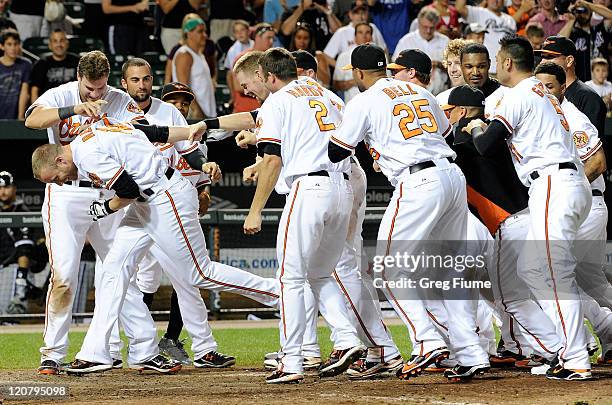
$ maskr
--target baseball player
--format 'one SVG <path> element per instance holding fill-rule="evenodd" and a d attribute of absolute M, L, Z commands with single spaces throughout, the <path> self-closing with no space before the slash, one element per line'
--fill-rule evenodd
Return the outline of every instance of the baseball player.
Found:
<path fill-rule="evenodd" d="M 93 222 L 90 216 L 81 208 L 95 200 L 111 196 L 111 192 L 97 187 L 91 178 L 67 181 L 62 188 L 55 184 L 47 184 L 42 211 L 43 223 L 51 268 L 51 275 L 45 308 L 44 345 L 41 349 L 41 362 L 38 374 L 58 374 L 68 348 L 68 332 L 70 324 L 74 294 L 77 284 L 80 255 L 85 239 L 89 240 L 99 256 L 103 259 L 109 249 L 119 217 Z M 107 86 L 107 79 L 110 72 L 109 62 L 103 52 L 93 51 L 81 57 L 77 70 L 77 80 L 46 91 L 27 111 L 25 126 L 38 129 L 47 128 L 50 144 L 67 145 L 77 137 L 79 132 L 99 116 L 111 116 L 127 121 L 142 116 L 142 112 L 127 94 Z"/>
<path fill-rule="evenodd" d="M 588 214 L 592 198 L 582 164 L 578 160 L 576 150 L 569 133 L 569 126 L 558 102 L 533 75 L 534 61 L 533 50 L 527 39 L 510 35 L 500 41 L 501 48 L 497 54 L 497 76 L 501 83 L 509 87 L 495 113 L 489 126 L 484 133 L 473 138 L 477 151 L 486 156 L 506 147 L 513 151 L 515 169 L 522 183 L 529 187 L 529 206 L 530 224 L 527 238 L 530 242 L 525 245 L 520 255 L 518 272 L 539 301 L 550 300 L 555 308 L 555 324 L 563 346 L 547 373 L 547 378 L 569 380 L 591 378 L 590 363 L 586 347 L 586 336 L 582 326 L 583 312 L 575 276 L 576 261 L 571 252 L 578 229 Z M 476 126 L 482 126 L 482 120 L 473 120 L 464 130 L 469 133 Z"/>
<path fill-rule="evenodd" d="M 456 161 L 466 176 L 468 204 L 473 207 L 490 232 L 496 236 L 491 260 L 487 267 L 492 284 L 495 301 L 499 314 L 508 314 L 501 329 L 504 341 L 504 345 L 500 352 L 490 356 L 491 365 L 497 367 L 514 366 L 515 362 L 525 360 L 534 352 L 550 362 L 561 347 L 561 342 L 555 331 L 552 322 L 530 296 L 529 288 L 517 275 L 517 260 L 527 235 L 529 220 L 527 208 L 528 198 L 527 192 L 517 176 L 508 149 L 502 149 L 492 157 L 482 157 L 475 148 L 471 137 L 462 130 L 472 120 L 477 118 L 484 119 L 485 96 L 479 89 L 466 85 L 453 89 L 449 95 L 448 104 L 443 107 L 450 117 L 450 122 L 457 127 L 450 139 L 458 156 Z"/>
<path fill-rule="evenodd" d="M 387 78 L 385 52 L 375 45 L 365 44 L 355 48 L 351 56 L 351 65 L 343 67 L 353 71 L 353 77 L 362 92 L 347 105 L 343 122 L 337 133 L 332 135 L 328 149 L 331 162 L 339 162 L 351 155 L 358 142 L 365 139 L 373 157 L 396 190 L 380 225 L 378 240 L 383 241 L 382 254 L 387 257 L 400 253 L 398 240 L 445 240 L 466 241 L 467 209 L 465 190 L 465 180 L 460 170 L 452 161 L 456 155 L 447 145 L 444 138 L 451 130 L 448 120 L 431 93 L 419 86 Z M 409 288 L 393 290 L 388 284 L 383 290 L 396 311 L 405 323 L 414 342 L 412 359 L 397 373 L 401 379 L 420 374 L 425 367 L 449 355 L 449 351 L 444 340 L 434 327 L 416 290 Z M 444 374 L 449 378 L 468 377 L 484 372 L 489 367 L 487 353 L 480 347 L 475 324 L 473 302 L 459 299 L 444 304 L 455 316 L 449 321 L 449 333 L 458 365 Z M 388 264 L 381 273 L 382 281 L 389 281 L 386 277 Z M 406 250 L 407 255 L 413 250 Z"/>
<path fill-rule="evenodd" d="M 577 242 L 574 251 L 577 259 L 576 276 L 581 292 L 582 303 L 586 317 L 591 323 L 602 344 L 602 359 L 610 358 L 612 346 L 610 337 L 612 314 L 609 308 L 612 302 L 612 288 L 603 270 L 608 212 L 603 196 L 605 188 L 603 176 L 606 166 L 606 158 L 595 127 L 589 120 L 587 116 L 581 112 L 568 100 L 564 97 L 565 83 L 565 70 L 553 62 L 544 62 L 535 68 L 535 77 L 561 102 L 561 106 L 570 128 L 570 133 L 577 149 L 580 159 L 584 164 L 586 177 L 590 182 L 593 201 L 588 216 L 577 232 L 576 238 Z"/>
<path fill-rule="evenodd" d="M 353 193 L 348 180 L 349 163 L 332 164 L 325 155 L 327 145 L 325 132 L 333 133 L 340 120 L 340 111 L 343 106 L 327 96 L 319 87 L 298 78 L 295 60 L 285 49 L 274 48 L 265 52 L 259 61 L 259 74 L 272 94 L 265 101 L 257 117 L 258 150 L 263 159 L 259 168 L 259 179 L 251 207 L 244 224 L 245 234 L 254 234 L 261 230 L 261 213 L 273 189 L 282 194 L 288 194 L 285 208 L 281 217 L 277 239 L 277 254 L 280 267 L 277 274 L 280 284 L 281 318 L 280 331 L 282 347 L 278 369 L 265 379 L 267 383 L 284 383 L 297 382 L 303 379 L 302 337 L 305 329 L 304 283 L 308 280 L 325 320 L 332 325 L 332 329 L 346 331 L 345 336 L 334 338 L 334 353 L 319 369 L 319 376 L 334 376 L 344 371 L 366 350 L 358 339 L 356 331 L 342 310 L 344 303 L 340 290 L 331 277 L 331 271 L 340 258 L 348 230 Z M 313 200 L 317 202 L 317 210 L 309 209 Z"/>

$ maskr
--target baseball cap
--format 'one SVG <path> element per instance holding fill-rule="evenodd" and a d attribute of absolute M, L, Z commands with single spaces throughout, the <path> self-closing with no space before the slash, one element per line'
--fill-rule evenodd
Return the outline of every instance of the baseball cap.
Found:
<path fill-rule="evenodd" d="M 482 25 L 478 23 L 470 23 L 464 28 L 463 35 L 466 36 L 469 34 L 476 33 L 488 33 L 488 31 L 485 26 Z"/>
<path fill-rule="evenodd" d="M 3 171 L 1 172 L 0 173 L 0 187 L 6 187 L 10 186 L 14 184 L 14 179 L 12 174 L 7 171 Z"/>
<path fill-rule="evenodd" d="M 297 67 L 298 68 L 306 70 L 311 69 L 316 72 L 318 67 L 317 62 L 313 55 L 308 52 L 304 50 L 298 50 L 291 53 L 294 58 L 295 58 Z"/>
<path fill-rule="evenodd" d="M 443 105 L 441 109 L 446 110 L 459 106 L 464 107 L 474 107 L 483 108 L 485 104 L 485 96 L 481 90 L 467 85 L 462 85 L 454 88 L 450 91 L 447 104 Z"/>
<path fill-rule="evenodd" d="M 408 49 L 400 52 L 395 61 L 386 67 L 390 70 L 400 70 L 413 68 L 420 73 L 431 74 L 432 64 L 430 57 L 422 51 L 417 49 Z"/>
<path fill-rule="evenodd" d="M 384 50 L 375 44 L 367 43 L 358 46 L 354 48 L 351 54 L 351 63 L 343 67 L 342 70 L 350 70 L 355 68 L 363 70 L 367 70 L 384 69 L 386 65 L 386 58 Z"/>
<path fill-rule="evenodd" d="M 548 36 L 542 45 L 542 49 L 538 50 L 534 50 L 534 52 L 541 53 L 543 57 L 549 56 L 554 57 L 562 55 L 565 56 L 576 56 L 577 51 L 574 42 L 567 38 L 560 36 Z"/>
<path fill-rule="evenodd" d="M 190 102 L 194 99 L 194 95 L 192 90 L 186 85 L 180 82 L 174 82 L 163 85 L 161 98 L 163 102 L 170 96 L 174 94 L 182 94 L 186 95 Z"/>

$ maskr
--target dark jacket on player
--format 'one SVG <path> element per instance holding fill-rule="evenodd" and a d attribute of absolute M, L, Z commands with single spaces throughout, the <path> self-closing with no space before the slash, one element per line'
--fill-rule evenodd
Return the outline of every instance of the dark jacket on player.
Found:
<path fill-rule="evenodd" d="M 511 156 L 508 150 L 504 149 L 493 157 L 487 157 L 481 156 L 474 146 L 471 135 L 461 131 L 471 120 L 478 118 L 484 120 L 484 117 L 473 117 L 460 119 L 454 132 L 445 139 L 458 155 L 455 162 L 462 170 L 466 178 L 468 203 L 471 209 L 487 227 L 492 235 L 496 232 L 500 224 L 509 216 L 528 207 L 528 196 L 527 189 L 520 181 L 514 168 Z"/>

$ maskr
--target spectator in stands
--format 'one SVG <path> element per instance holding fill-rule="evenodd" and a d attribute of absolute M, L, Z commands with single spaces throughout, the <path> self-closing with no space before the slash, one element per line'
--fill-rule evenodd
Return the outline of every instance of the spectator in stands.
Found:
<path fill-rule="evenodd" d="M 40 36 L 43 19 L 45 4 L 45 0 L 12 0 L 10 8 L 10 18 L 16 25 L 21 39 L 25 41 L 27 39 L 31 37 L 36 37 Z"/>
<path fill-rule="evenodd" d="M 529 21 L 532 22 L 537 22 L 542 24 L 546 37 L 556 35 L 560 32 L 567 22 L 567 18 L 564 16 L 559 14 L 556 7 L 556 0 L 539 0 L 540 7 L 540 11 L 533 16 Z"/>
<path fill-rule="evenodd" d="M 4 31 L 6 29 L 12 29 L 16 31 L 17 31 L 17 28 L 14 22 L 9 19 L 4 17 L 0 17 L 0 32 Z"/>
<path fill-rule="evenodd" d="M 0 34 L 0 49 L 5 53 L 0 58 L 0 92 L 0 119 L 18 119 L 23 120 L 29 97 L 28 84 L 32 67 L 29 61 L 19 56 L 20 48 L 20 35 L 16 32 L 11 30 L 7 30 Z"/>
<path fill-rule="evenodd" d="M 69 42 L 65 32 L 61 30 L 56 30 L 49 36 L 49 47 L 51 54 L 38 60 L 33 66 L 30 78 L 31 104 L 42 94 L 49 89 L 71 81 L 76 80 L 76 72 L 79 59 L 77 55 L 68 52 L 69 46 Z"/>
<path fill-rule="evenodd" d="M 243 19 L 249 21 L 250 24 L 254 24 L 255 16 L 246 10 L 244 0 L 209 0 L 210 10 L 209 20 L 210 26 L 210 39 L 216 43 L 221 37 L 227 36 L 231 36 L 232 32 L 232 25 L 234 20 L 239 19 Z"/>
<path fill-rule="evenodd" d="M 80 23 L 69 15 L 68 14 L 64 5 L 64 0 L 54 0 L 50 2 L 47 0 L 43 22 L 40 34 L 41 37 L 48 37 L 54 30 L 59 29 L 63 31 L 68 35 L 72 35 L 74 27 L 81 28 Z"/>
<path fill-rule="evenodd" d="M 440 19 L 438 12 L 434 8 L 425 7 L 418 13 L 418 27 L 417 31 L 409 33 L 400 39 L 393 54 L 393 58 L 396 59 L 401 51 L 408 49 L 418 49 L 428 54 L 433 61 L 441 62 L 444 50 L 449 42 L 448 37 L 436 31 L 436 27 Z"/>
<path fill-rule="evenodd" d="M 572 4 L 569 9 L 566 19 L 567 23 L 559 33 L 559 35 L 570 39 L 574 42 L 576 50 L 575 61 L 575 70 L 579 79 L 584 82 L 591 79 L 591 60 L 594 47 L 595 30 L 590 24 L 592 12 L 587 8 L 583 6 L 574 7 Z"/>
<path fill-rule="evenodd" d="M 591 63 L 591 76 L 592 80 L 586 82 L 585 84 L 592 88 L 603 100 L 607 107 L 607 111 L 612 111 L 612 83 L 607 80 L 609 71 L 609 62 L 603 58 L 594 58 Z"/>
<path fill-rule="evenodd" d="M 375 2 L 375 0 L 331 0 L 329 4 L 334 14 L 340 20 L 343 25 L 350 23 L 350 16 L 347 14 L 355 7 L 360 6 L 364 6 L 373 5 Z"/>
<path fill-rule="evenodd" d="M 102 7 L 104 14 L 108 15 L 109 23 L 108 38 L 109 52 L 112 54 L 129 55 L 136 55 L 141 54 L 145 51 L 147 38 L 144 19 L 145 13 L 149 10 L 148 0 L 102 0 Z"/>
<path fill-rule="evenodd" d="M 323 51 L 326 57 L 328 64 L 335 66 L 335 60 L 337 56 L 351 48 L 355 43 L 355 28 L 357 24 L 364 23 L 368 23 L 369 18 L 367 5 L 357 5 L 348 12 L 350 23 L 336 30 Z M 373 30 L 372 41 L 383 49 L 387 49 L 383 37 L 379 30 L 374 24 L 369 23 Z"/>
<path fill-rule="evenodd" d="M 108 23 L 106 18 L 101 18 L 104 13 L 102 9 L 102 0 L 84 0 L 84 20 L 82 26 L 83 35 L 99 39 L 103 41 L 107 49 L 108 47 Z"/>
<path fill-rule="evenodd" d="M 344 101 L 348 102 L 355 96 L 360 93 L 355 81 L 353 79 L 352 70 L 344 70 L 343 67 L 350 64 L 351 56 L 352 51 L 356 45 L 364 44 L 372 41 L 373 29 L 371 25 L 366 22 L 355 24 L 354 32 L 355 43 L 350 47 L 338 56 L 336 69 L 334 70 L 333 83 L 333 88 L 338 91 L 342 92 Z"/>
<path fill-rule="evenodd" d="M 281 18 L 283 13 L 294 7 L 296 7 L 300 4 L 301 0 L 265 0 L 263 15 L 263 22 L 271 24 L 276 31 L 280 31 L 281 22 Z"/>
<path fill-rule="evenodd" d="M 182 25 L 183 37 L 183 45 L 177 50 L 172 62 L 172 81 L 178 81 L 186 84 L 192 88 L 195 96 L 195 100 L 191 109 L 192 118 L 200 119 L 206 117 L 214 117 L 217 115 L 216 111 L 215 90 L 209 66 L 202 51 L 206 44 L 208 38 L 204 21 L 200 17 L 187 19 Z"/>
<path fill-rule="evenodd" d="M 329 88 L 330 84 L 330 70 L 326 59 L 322 52 L 317 50 L 313 29 L 306 22 L 298 22 L 297 26 L 292 35 L 288 49 L 290 51 L 304 50 L 315 56 L 318 64 L 317 75 L 318 80 L 326 87 Z"/>
<path fill-rule="evenodd" d="M 593 14 L 591 18 L 591 25 L 595 26 L 602 22 L 606 18 L 612 18 L 608 15 L 612 14 L 612 10 L 609 9 L 611 4 L 610 0 L 594 0 L 592 3 L 585 0 L 578 0 L 576 3 L 577 6 L 583 6 L 588 8 L 592 10 Z M 604 14 L 609 16 L 605 18 Z"/>
<path fill-rule="evenodd" d="M 181 27 L 183 18 L 190 13 L 196 13 L 197 11 L 204 2 L 204 0 L 158 0 L 157 2 L 164 14 L 161 25 L 161 32 L 160 39 L 163 47 L 166 54 L 169 54 L 173 47 L 178 44 L 181 38 Z"/>
<path fill-rule="evenodd" d="M 465 84 L 465 81 L 462 73 L 460 56 L 462 50 L 469 42 L 463 39 L 455 39 L 450 41 L 444 51 L 442 63 L 446 70 L 450 83 L 450 88 L 440 93 L 436 97 L 439 105 L 443 105 L 448 104 L 448 99 L 450 92 L 454 87 Z"/>
<path fill-rule="evenodd" d="M 233 97 L 236 91 L 242 91 L 238 88 L 234 87 L 238 85 L 234 81 L 232 68 L 239 55 L 248 50 L 253 48 L 254 41 L 249 38 L 250 25 L 244 20 L 236 20 L 233 24 L 233 37 L 235 40 L 234 44 L 230 47 L 226 55 L 224 63 L 224 67 L 226 70 L 226 81 L 230 91 L 230 98 L 229 103 L 231 104 L 234 102 Z"/>
<path fill-rule="evenodd" d="M 237 57 L 234 65 L 242 56 L 251 51 L 259 51 L 264 52 L 272 47 L 275 36 L 274 30 L 270 24 L 266 23 L 260 23 L 255 26 L 253 47 L 246 50 Z M 255 98 L 245 95 L 243 90 L 233 72 L 231 76 L 233 81 L 232 88 L 234 91 L 232 95 L 233 103 L 233 112 L 241 112 L 252 111 L 260 106 L 259 102 Z"/>
<path fill-rule="evenodd" d="M 511 16 L 512 16 L 516 23 L 517 27 L 517 34 L 525 37 L 526 27 L 530 18 L 535 14 L 536 8 L 536 4 L 534 0 L 512 0 L 511 4 L 506 9 L 506 13 Z"/>
<path fill-rule="evenodd" d="M 490 72 L 495 74 L 496 68 L 495 56 L 500 48 L 499 40 L 506 35 L 516 33 L 516 21 L 510 16 L 502 11 L 504 8 L 504 0 L 487 0 L 486 7 L 472 6 L 466 5 L 466 0 L 457 0 L 455 6 L 462 17 L 469 23 L 479 23 L 485 26 L 488 32 L 485 38 L 484 44 L 493 57 L 491 61 Z"/>
<path fill-rule="evenodd" d="M 8 14 L 10 5 L 10 0 L 0 0 L 0 18 L 8 18 Z"/>
<path fill-rule="evenodd" d="M 541 49 L 543 43 L 546 37 L 542 25 L 538 23 L 529 23 L 525 30 L 525 35 L 531 44 L 533 49 L 537 50 Z"/>
<path fill-rule="evenodd" d="M 466 25 L 463 31 L 463 39 L 470 41 L 476 42 L 484 45 L 485 36 L 489 31 L 482 25 L 478 23 L 471 23 Z"/>
<path fill-rule="evenodd" d="M 5 267 L 12 264 L 17 264 L 17 268 L 13 298 L 7 308 L 6 312 L 12 314 L 23 314 L 26 310 L 26 301 L 28 288 L 27 275 L 30 269 L 35 272 L 39 272 L 47 264 L 41 250 L 46 250 L 43 242 L 42 247 L 36 244 L 35 238 L 30 228 L 24 227 L 22 228 L 0 228 L 0 272 Z M 29 211 L 21 199 L 17 198 L 17 191 L 12 174 L 4 170 L 0 174 L 0 213 L 25 212 Z"/>
<path fill-rule="evenodd" d="M 323 50 L 329 41 L 333 33 L 342 26 L 341 22 L 331 11 L 327 5 L 327 0 L 302 0 L 300 4 L 292 9 L 284 13 L 281 19 L 282 21 L 280 33 L 285 45 L 289 46 L 290 38 L 297 26 L 297 22 L 306 22 L 313 28 L 317 50 Z"/>
<path fill-rule="evenodd" d="M 409 14 L 409 9 L 411 6 L 411 0 L 376 0 L 372 1 L 368 0 L 368 5 L 371 6 L 372 21 L 381 31 L 388 49 L 390 53 L 394 53 L 397 43 L 405 34 L 409 32 L 410 23 Z"/>
<path fill-rule="evenodd" d="M 436 26 L 436 30 L 440 33 L 447 36 L 451 39 L 457 38 L 461 36 L 459 20 L 459 15 L 455 7 L 451 5 L 449 5 L 448 0 L 434 0 L 434 2 L 422 8 L 430 8 L 436 10 L 440 17 L 438 24 Z M 410 28 L 410 32 L 415 31 L 418 27 L 418 18 L 412 21 Z"/>

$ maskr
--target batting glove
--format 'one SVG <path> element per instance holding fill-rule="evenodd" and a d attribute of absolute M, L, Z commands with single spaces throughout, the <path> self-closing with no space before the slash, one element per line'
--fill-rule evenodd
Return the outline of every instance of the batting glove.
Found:
<path fill-rule="evenodd" d="M 93 221 L 97 221 L 115 212 L 115 211 L 110 208 L 109 204 L 110 200 L 95 200 L 90 206 L 89 210 L 89 214 L 93 216 Z"/>

